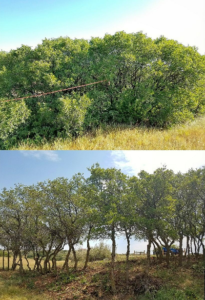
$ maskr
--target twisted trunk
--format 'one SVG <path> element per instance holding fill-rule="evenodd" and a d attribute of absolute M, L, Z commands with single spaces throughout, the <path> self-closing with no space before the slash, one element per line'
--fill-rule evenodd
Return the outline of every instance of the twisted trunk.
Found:
<path fill-rule="evenodd" d="M 67 254 L 65 260 L 64 264 L 62 268 L 64 270 L 65 268 L 67 272 L 69 269 L 69 265 L 68 265 L 70 253 L 71 253 L 71 247 L 69 244 L 69 249 Z"/>
<path fill-rule="evenodd" d="M 74 266 L 74 270 L 78 269 L 77 268 L 77 264 L 78 262 L 75 249 L 74 246 L 75 245 L 70 246 L 72 247 L 72 250 L 74 258 L 74 262 L 75 262 Z"/>

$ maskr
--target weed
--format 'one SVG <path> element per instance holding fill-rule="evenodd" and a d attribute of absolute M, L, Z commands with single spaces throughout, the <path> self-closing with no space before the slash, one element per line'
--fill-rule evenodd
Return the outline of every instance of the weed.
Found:
<path fill-rule="evenodd" d="M 99 279 L 99 274 L 94 274 L 92 277 L 91 282 L 93 283 L 97 283 L 98 282 L 100 278 Z"/>

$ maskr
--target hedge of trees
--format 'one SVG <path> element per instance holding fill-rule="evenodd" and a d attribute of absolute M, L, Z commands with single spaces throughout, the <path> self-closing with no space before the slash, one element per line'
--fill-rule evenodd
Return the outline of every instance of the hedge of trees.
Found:
<path fill-rule="evenodd" d="M 6 147 L 11 143 L 23 139 L 31 138 L 36 141 L 46 138 L 74 136 L 104 123 L 114 123 L 143 124 L 149 126 L 166 127 L 192 119 L 197 115 L 203 114 L 205 110 L 205 55 L 200 55 L 195 47 L 186 47 L 176 41 L 161 37 L 153 40 L 141 32 L 129 34 L 118 32 L 113 35 L 106 34 L 103 38 L 93 38 L 89 41 L 81 39 L 59 38 L 50 40 L 46 39 L 34 49 L 28 46 L 23 45 L 16 50 L 12 50 L 8 53 L 0 51 L 0 101 L 43 93 L 102 80 L 110 81 L 110 85 L 104 83 L 88 87 L 15 102 L 0 102 L 0 141 Z"/>
<path fill-rule="evenodd" d="M 120 234 L 126 236 L 127 246 L 126 258 L 128 262 L 130 251 L 130 238 L 147 239 L 147 262 L 149 267 L 150 259 L 150 249 L 152 244 L 159 254 L 158 259 L 162 262 L 162 245 L 167 248 L 166 262 L 169 267 L 170 260 L 169 249 L 175 242 L 179 242 L 180 253 L 178 259 L 178 264 L 182 266 L 182 241 L 186 236 L 187 242 L 187 255 L 189 260 L 191 252 L 199 253 L 202 249 L 205 260 L 205 168 L 190 170 L 184 174 L 174 172 L 163 167 L 158 169 L 152 174 L 142 171 L 136 176 L 127 176 L 116 168 L 104 169 L 97 164 L 89 168 L 90 177 L 85 179 L 82 174 L 78 173 L 69 180 L 65 178 L 59 178 L 43 182 L 30 186 L 26 186 L 19 184 L 10 189 L 3 189 L 0 195 L 0 244 L 6 250 L 12 251 L 13 260 L 12 269 L 15 270 L 18 264 L 21 273 L 23 270 L 22 256 L 27 260 L 27 254 L 32 251 L 35 262 L 34 269 L 42 273 L 56 271 L 56 257 L 67 243 L 69 249 L 62 269 L 69 270 L 69 257 L 72 251 L 75 263 L 73 269 L 77 268 L 76 246 L 83 241 L 87 241 L 87 253 L 84 268 L 86 268 L 89 260 L 90 246 L 90 240 L 101 239 L 112 239 L 111 264 L 111 275 L 112 289 L 115 290 L 114 273 L 114 267 L 116 252 L 116 236 Z"/>

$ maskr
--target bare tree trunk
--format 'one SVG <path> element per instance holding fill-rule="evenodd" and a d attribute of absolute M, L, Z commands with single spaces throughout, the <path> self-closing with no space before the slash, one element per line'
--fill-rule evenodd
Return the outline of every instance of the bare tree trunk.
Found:
<path fill-rule="evenodd" d="M 182 260 L 183 252 L 182 245 L 183 239 L 183 235 L 180 235 L 179 244 L 179 260 L 178 265 L 181 266 L 182 266 Z"/>
<path fill-rule="evenodd" d="M 69 269 L 68 263 L 69 261 L 69 257 L 71 252 L 71 248 L 69 244 L 69 249 L 67 254 L 65 260 L 64 264 L 62 268 L 64 270 L 65 268 L 67 272 Z"/>
<path fill-rule="evenodd" d="M 45 255 L 44 266 L 43 271 L 45 275 L 47 273 L 50 272 L 50 259 L 51 253 L 50 255 L 51 250 L 51 246 L 48 250 L 49 251 L 45 251 Z"/>
<path fill-rule="evenodd" d="M 24 272 L 22 258 L 21 251 L 19 251 L 19 269 L 20 273 L 23 273 Z"/>
<path fill-rule="evenodd" d="M 191 247 L 190 248 L 192 256 L 193 254 L 193 238 L 191 236 L 191 242 L 190 240 Z"/>
<path fill-rule="evenodd" d="M 205 246 L 203 245 L 202 244 L 203 250 L 203 254 L 204 268 L 204 284 L 205 282 Z M 205 294 L 205 283 L 204 285 L 204 296 Z"/>
<path fill-rule="evenodd" d="M 115 261 L 116 248 L 115 233 L 115 228 L 113 223 L 112 226 L 112 232 L 111 237 L 112 241 L 112 245 L 111 262 L 111 286 L 113 294 L 117 293 L 116 292 L 115 277 L 114 273 Z"/>
<path fill-rule="evenodd" d="M 196 238 L 194 236 L 194 245 L 195 253 L 199 252 L 197 251 Z"/>
<path fill-rule="evenodd" d="M 167 267 L 169 267 L 170 259 L 170 246 L 167 244 L 165 245 L 167 250 L 166 255 L 166 259 Z"/>
<path fill-rule="evenodd" d="M 127 246 L 126 259 L 127 263 L 129 261 L 130 249 L 130 236 L 127 232 L 127 230 L 125 230 L 125 233 L 127 241 Z"/>
<path fill-rule="evenodd" d="M 74 266 L 74 270 L 78 269 L 77 268 L 78 261 L 77 258 L 75 249 L 73 245 L 72 246 L 72 250 L 74 258 L 74 262 L 75 262 Z"/>
<path fill-rule="evenodd" d="M 189 240 L 189 236 L 187 236 L 187 247 L 186 251 L 188 259 L 188 264 L 190 261 L 190 251 Z"/>
<path fill-rule="evenodd" d="M 162 250 L 160 245 L 157 241 L 153 239 L 152 242 L 157 245 L 157 249 L 159 254 L 159 262 L 162 263 L 163 259 L 163 255 Z"/>
<path fill-rule="evenodd" d="M 52 270 L 57 271 L 56 257 L 59 252 L 63 249 L 62 247 L 63 243 L 60 243 L 56 248 L 53 253 L 52 252 L 49 256 L 49 268 L 50 272 Z M 52 265 L 50 269 L 50 260 L 52 261 Z"/>
<path fill-rule="evenodd" d="M 36 253 L 36 257 L 34 252 L 34 256 L 35 264 L 33 270 L 37 269 L 37 273 L 38 271 L 39 273 L 43 274 L 43 270 L 41 264 L 41 262 L 44 256 L 40 257 L 39 253 Z"/>
<path fill-rule="evenodd" d="M 90 238 L 88 235 L 87 242 L 87 249 L 86 258 L 84 266 L 83 270 L 84 268 L 84 271 L 87 267 L 89 259 L 89 254 L 91 249 L 89 241 L 90 239 Z"/>
<path fill-rule="evenodd" d="M 13 252 L 13 257 L 12 268 L 13 272 L 16 268 L 17 264 L 16 265 L 16 261 L 18 254 L 18 252 L 16 251 Z"/>
<path fill-rule="evenodd" d="M 150 256 L 151 242 L 151 238 L 148 239 L 147 250 L 147 268 L 146 273 L 148 274 L 149 273 L 150 263 Z"/>
<path fill-rule="evenodd" d="M 30 272 L 31 270 L 28 259 L 26 254 L 24 254 L 24 256 L 26 260 L 28 269 L 29 269 Z"/>
<path fill-rule="evenodd" d="M 130 252 L 130 236 L 127 231 L 126 229 L 125 232 L 125 233 L 127 241 L 127 245 L 126 260 L 126 285 L 128 289 L 129 272 L 129 266 L 128 264 Z"/>
<path fill-rule="evenodd" d="M 52 268 L 50 269 L 54 270 L 55 273 L 57 270 L 56 257 L 57 256 L 53 256 L 52 261 Z"/>
<path fill-rule="evenodd" d="M 155 254 L 158 260 L 159 258 L 159 252 L 158 252 L 154 242 L 152 240 L 152 244 L 154 249 L 154 253 L 152 254 L 156 253 Z"/>
<path fill-rule="evenodd" d="M 5 254 L 5 250 L 3 250 L 3 271 L 4 269 L 4 264 Z"/>
<path fill-rule="evenodd" d="M 9 248 L 8 251 L 8 271 L 10 268 L 10 257 Z"/>

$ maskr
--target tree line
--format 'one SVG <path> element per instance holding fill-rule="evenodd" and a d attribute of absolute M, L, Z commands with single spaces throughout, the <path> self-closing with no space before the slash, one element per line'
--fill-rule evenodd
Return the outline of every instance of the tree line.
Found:
<path fill-rule="evenodd" d="M 77 268 L 76 246 L 83 241 L 87 241 L 87 251 L 84 269 L 88 266 L 90 248 L 90 241 L 97 239 L 111 239 L 112 243 L 111 260 L 111 270 L 112 288 L 115 289 L 114 276 L 114 270 L 116 251 L 116 237 L 123 234 L 126 238 L 127 246 L 126 259 L 128 263 L 130 252 L 130 238 L 147 239 L 147 263 L 150 264 L 150 249 L 152 244 L 158 255 L 158 261 L 162 262 L 162 246 L 167 247 L 166 262 L 169 267 L 170 259 L 170 248 L 175 242 L 179 242 L 179 251 L 178 264 L 182 266 L 182 241 L 186 236 L 187 244 L 186 254 L 189 260 L 191 252 L 199 253 L 202 249 L 205 258 L 205 168 L 192 169 L 185 173 L 175 173 L 165 167 L 159 168 L 152 174 L 142 171 L 136 176 L 128 176 L 118 169 L 114 168 L 102 169 L 98 163 L 89 168 L 90 176 L 86 179 L 80 172 L 70 179 L 62 178 L 40 182 L 35 185 L 27 186 L 19 184 L 10 189 L 4 188 L 0 195 L 0 245 L 6 249 L 12 251 L 13 261 L 11 269 L 15 270 L 18 264 L 21 273 L 23 270 L 22 256 L 26 259 L 30 269 L 27 257 L 28 253 L 32 252 L 35 263 L 34 269 L 42 273 L 56 271 L 56 256 L 67 244 L 69 248 L 62 268 L 69 271 L 69 257 L 72 252 L 74 259 L 74 269 Z"/>
<path fill-rule="evenodd" d="M 129 124 L 142 124 L 147 126 L 168 127 L 178 123 L 193 119 L 198 115 L 204 114 L 205 108 L 205 55 L 200 55 L 195 47 L 186 47 L 174 40 L 169 40 L 162 36 L 153 40 L 141 32 L 129 34 L 121 31 L 113 35 L 106 34 L 103 38 L 93 38 L 89 41 L 82 39 L 59 38 L 55 39 L 46 39 L 34 49 L 24 45 L 17 49 L 9 52 L 0 51 L 0 141 L 5 148 L 20 140 L 30 138 L 38 142 L 43 138 L 50 139 L 54 137 L 72 137 L 105 123 L 110 124 L 122 123 Z M 105 83 L 79 89 L 13 102 L 2 102 L 2 101 L 19 97 L 29 96 L 93 82 L 107 79 L 111 85 Z"/>

